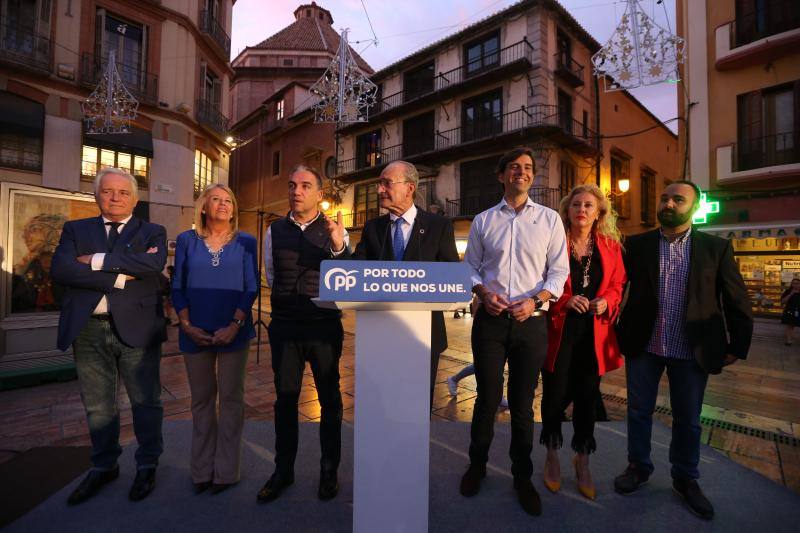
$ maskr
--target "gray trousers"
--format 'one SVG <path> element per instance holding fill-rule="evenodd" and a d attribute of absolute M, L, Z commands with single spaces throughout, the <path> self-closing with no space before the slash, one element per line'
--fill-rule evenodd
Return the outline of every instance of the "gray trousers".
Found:
<path fill-rule="evenodd" d="M 191 455 L 191 474 L 194 484 L 210 481 L 219 484 L 229 484 L 239 482 L 244 418 L 244 394 L 245 372 L 249 348 L 237 351 L 227 352 L 207 351 L 184 355 L 191 393 L 191 408 L 193 420 Z M 219 416 L 217 416 L 217 395 L 219 399 Z"/>

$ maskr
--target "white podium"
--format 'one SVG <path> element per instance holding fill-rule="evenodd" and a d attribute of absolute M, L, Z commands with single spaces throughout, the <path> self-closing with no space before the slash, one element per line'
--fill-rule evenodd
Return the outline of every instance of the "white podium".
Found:
<path fill-rule="evenodd" d="M 354 479 L 353 528 L 356 533 L 371 533 L 382 531 L 417 533 L 427 531 L 429 502 L 430 372 L 431 310 L 446 311 L 464 307 L 465 303 L 373 302 L 316 302 L 321 306 L 356 310 L 355 376 Z"/>

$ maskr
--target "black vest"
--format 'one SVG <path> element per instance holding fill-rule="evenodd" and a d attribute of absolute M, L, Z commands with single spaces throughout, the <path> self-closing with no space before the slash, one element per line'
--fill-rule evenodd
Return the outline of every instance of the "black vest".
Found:
<path fill-rule="evenodd" d="M 276 319 L 299 320 L 310 320 L 339 318 L 342 314 L 337 310 L 319 308 L 310 299 L 319 296 L 320 262 L 330 258 L 330 239 L 325 226 L 324 218 L 320 216 L 303 231 L 286 216 L 270 225 L 274 274 L 271 293 L 272 317 Z"/>

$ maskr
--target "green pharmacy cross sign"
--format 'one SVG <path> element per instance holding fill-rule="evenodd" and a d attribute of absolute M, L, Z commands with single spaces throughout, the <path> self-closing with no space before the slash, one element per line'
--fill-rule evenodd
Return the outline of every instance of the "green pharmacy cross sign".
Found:
<path fill-rule="evenodd" d="M 693 224 L 704 224 L 708 222 L 708 214 L 715 214 L 720 212 L 720 201 L 712 201 L 708 199 L 706 193 L 702 191 L 700 201 L 700 206 L 693 216 L 692 221 Z"/>

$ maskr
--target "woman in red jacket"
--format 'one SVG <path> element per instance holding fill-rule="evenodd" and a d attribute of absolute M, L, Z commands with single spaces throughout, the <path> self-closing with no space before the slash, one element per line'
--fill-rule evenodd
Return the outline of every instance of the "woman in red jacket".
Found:
<path fill-rule="evenodd" d="M 543 427 L 539 442 L 548 448 L 544 472 L 544 483 L 551 492 L 560 490 L 560 469 L 558 450 L 562 445 L 561 421 L 565 398 L 573 398 L 573 436 L 571 446 L 576 455 L 573 461 L 579 491 L 588 498 L 594 499 L 596 494 L 589 467 L 589 455 L 597 449 L 594 434 L 596 396 L 599 392 L 600 375 L 622 366 L 622 359 L 613 328 L 619 309 L 626 277 L 621 252 L 620 235 L 616 225 L 616 216 L 607 198 L 595 184 L 576 186 L 560 203 L 560 213 L 565 225 L 570 256 L 570 276 L 566 281 L 563 295 L 550 308 L 547 316 L 548 328 L 548 355 L 542 372 L 543 386 L 542 413 Z"/>

